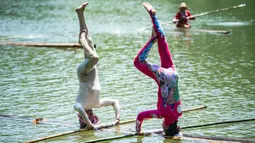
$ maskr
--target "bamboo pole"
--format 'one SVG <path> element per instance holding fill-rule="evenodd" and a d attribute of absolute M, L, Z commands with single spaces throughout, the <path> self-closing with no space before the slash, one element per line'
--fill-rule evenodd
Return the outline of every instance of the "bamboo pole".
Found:
<path fill-rule="evenodd" d="M 230 142 L 234 142 L 249 143 L 254 143 L 255 141 L 254 139 L 247 139 L 241 138 L 225 137 L 209 136 L 197 135 L 187 134 L 183 134 L 184 137 L 193 138 L 199 138 L 209 140 L 225 141 Z"/>
<path fill-rule="evenodd" d="M 207 136 L 195 135 L 183 134 L 184 137 L 195 138 L 209 139 L 214 140 L 223 141 L 227 141 L 248 142 L 255 142 L 255 140 L 245 139 L 235 139 L 231 138 L 217 137 Z M 252 119 L 236 120 L 232 121 L 228 121 L 212 123 L 208 124 L 198 125 L 183 127 L 181 129 L 195 128 L 209 126 L 223 124 L 234 123 L 241 122 L 254 121 L 255 119 L 255 118 L 250 118 Z M 126 134 L 112 137 L 105 138 L 94 140 L 87 141 L 86 143 L 96 142 L 112 140 L 119 139 L 127 137 L 135 136 L 139 134 L 136 133 L 130 133 Z M 164 133 L 162 129 L 156 129 L 158 130 L 153 130 L 145 132 L 139 135 L 149 135 L 153 133 L 158 134 Z M 181 139 L 183 138 L 173 136 L 175 137 L 168 137 L 166 138 L 177 139 Z"/>
<path fill-rule="evenodd" d="M 226 35 L 230 33 L 230 31 L 222 30 L 215 30 L 201 29 L 189 29 L 180 27 L 174 30 L 180 32 L 185 32 L 183 33 L 191 31 L 191 32 L 198 31 L 196 32 L 207 33 L 218 34 L 222 34 Z"/>
<path fill-rule="evenodd" d="M 228 121 L 218 122 L 205 124 L 199 125 L 190 126 L 182 127 L 182 129 L 194 128 L 203 127 L 215 125 L 225 124 L 234 123 L 242 122 L 253 121 L 255 120 L 255 118 L 252 118 L 248 119 L 238 120 Z"/>
<path fill-rule="evenodd" d="M 203 106 L 205 105 L 201 106 L 189 109 L 183 110 L 183 113 L 191 111 L 199 110 L 207 108 L 207 106 Z M 123 120 L 122 125 L 125 124 L 136 122 L 135 118 L 134 120 L 130 120 L 124 121 Z M 144 120 L 148 120 L 151 118 L 147 118 Z"/>
<path fill-rule="evenodd" d="M 8 45 L 21 46 L 25 46 L 40 47 L 48 47 L 63 48 L 82 48 L 82 46 L 80 44 L 76 43 L 39 43 L 33 42 L 35 43 L 29 42 L 0 42 L 0 45 Z"/>
<path fill-rule="evenodd" d="M 38 139 L 25 142 L 26 143 L 30 143 L 37 142 L 50 139 L 66 135 L 80 132 L 87 131 L 89 130 L 86 128 L 84 129 L 80 129 L 76 130 L 63 133 L 54 135 L 41 138 Z M 102 124 L 96 128 L 99 130 L 103 128 L 111 127 L 116 125 L 114 121 L 113 123 L 107 124 Z"/>
<path fill-rule="evenodd" d="M 69 123 L 64 123 L 56 121 L 50 121 L 44 118 L 36 117 L 38 118 L 32 118 L 21 116 L 14 115 L 10 115 L 0 114 L 0 117 L 10 118 L 14 119 L 18 119 L 25 120 L 33 122 L 33 124 L 51 124 L 65 126 L 76 126 L 76 125 Z"/>
<path fill-rule="evenodd" d="M 50 136 L 41 138 L 35 140 L 27 141 L 26 143 L 38 142 L 41 141 L 54 138 L 66 135 L 80 132 L 87 131 L 89 131 L 86 128 L 84 129 L 80 129 L 76 130 L 63 133 Z M 100 129 L 114 126 L 116 125 L 115 123 L 111 123 L 109 124 L 101 125 L 96 129 Z M 182 112 L 185 112 L 197 110 L 207 108 L 207 106 L 201 106 L 199 107 L 198 107 L 190 109 L 185 110 Z M 123 125 L 129 123 L 135 122 L 137 120 L 130 120 L 126 121 L 119 121 L 121 122 L 117 125 Z"/>
<path fill-rule="evenodd" d="M 210 33 L 221 34 L 225 34 L 226 35 L 230 33 L 230 31 L 218 30 L 209 30 L 201 29 L 197 29 L 197 31 L 202 32 Z"/>
<path fill-rule="evenodd" d="M 111 140 L 124 138 L 129 137 L 135 136 L 138 135 L 137 133 L 133 132 L 134 133 L 129 133 L 122 135 L 111 137 L 110 137 L 99 139 L 87 141 L 84 142 L 86 143 L 91 143 L 105 141 Z M 157 130 L 152 130 L 141 133 L 140 135 L 145 136 L 149 135 L 153 133 L 158 134 L 160 134 L 164 131 L 161 129 L 155 129 Z"/>
<path fill-rule="evenodd" d="M 222 137 L 210 136 L 196 135 L 188 134 L 184 134 L 181 136 L 175 136 L 171 137 L 165 136 L 165 138 L 173 140 L 182 141 L 186 140 L 193 141 L 203 141 L 217 143 L 227 143 L 231 142 L 231 143 L 235 142 L 242 143 L 254 143 L 255 141 L 255 140 L 251 139 L 236 138 Z M 116 139 L 118 139 L 135 136 L 139 134 L 135 133 L 129 133 L 127 134 L 126 134 L 118 136 L 105 138 L 93 140 L 85 141 L 85 143 L 93 143 L 97 142 L 108 141 Z M 153 133 L 156 134 L 160 134 L 164 131 L 160 130 L 154 130 L 146 132 L 147 133 L 142 135 L 144 136 L 149 135 Z"/>

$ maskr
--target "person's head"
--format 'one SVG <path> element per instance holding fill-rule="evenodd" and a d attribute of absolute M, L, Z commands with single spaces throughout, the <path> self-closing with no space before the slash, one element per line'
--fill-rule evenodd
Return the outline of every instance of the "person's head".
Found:
<path fill-rule="evenodd" d="M 94 115 L 93 113 L 93 110 L 91 109 L 87 109 L 89 110 L 85 110 L 89 118 L 90 117 Z"/>
<path fill-rule="evenodd" d="M 188 9 L 188 5 L 187 7 L 186 2 L 185 4 L 184 2 L 180 4 L 179 9 L 180 11 L 184 11 Z"/>
<path fill-rule="evenodd" d="M 163 128 L 166 136 L 174 136 L 174 135 L 179 133 L 180 132 L 180 128 L 181 127 L 177 126 L 177 121 L 175 121 L 175 122 L 167 126 L 164 126 L 163 124 Z"/>
<path fill-rule="evenodd" d="M 88 109 L 87 111 L 86 109 L 86 112 L 90 121 L 93 123 L 91 124 L 95 124 L 98 123 L 99 119 L 98 116 L 93 114 L 93 110 L 92 109 Z"/>
<path fill-rule="evenodd" d="M 97 115 L 94 115 L 92 109 L 89 109 L 85 111 L 88 116 L 88 117 L 92 124 L 97 124 L 99 121 L 99 119 Z M 80 115 L 78 114 L 79 119 L 80 129 L 86 128 L 87 125 L 86 125 L 84 121 L 82 121 L 82 119 Z"/>

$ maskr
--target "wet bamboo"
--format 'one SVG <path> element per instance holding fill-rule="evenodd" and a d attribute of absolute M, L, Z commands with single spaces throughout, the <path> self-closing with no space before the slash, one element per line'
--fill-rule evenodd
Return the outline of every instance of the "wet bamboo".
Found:
<path fill-rule="evenodd" d="M 190 126 L 182 127 L 182 129 L 194 128 L 203 127 L 215 125 L 225 124 L 234 123 L 242 122 L 253 121 L 255 120 L 255 118 L 250 118 L 250 119 L 236 120 L 230 121 L 226 121 L 211 123 L 199 125 Z"/>
<path fill-rule="evenodd" d="M 51 121 L 44 118 L 36 117 L 38 118 L 32 118 L 21 116 L 14 115 L 10 115 L 0 114 L 0 117 L 9 118 L 21 120 L 25 120 L 33 122 L 33 124 L 51 124 L 65 126 L 76 126 L 76 125 L 69 123 L 60 122 L 56 121 Z"/>
<path fill-rule="evenodd" d="M 222 143 L 231 143 L 235 142 L 242 143 L 254 143 L 255 141 L 255 140 L 251 139 L 235 138 L 223 137 L 209 136 L 186 134 L 181 135 L 183 136 L 177 136 L 169 137 L 165 136 L 165 138 L 175 140 L 182 141 L 186 140 L 193 141 L 205 142 Z M 97 142 L 108 141 L 116 139 L 118 139 L 135 136 L 139 134 L 136 133 L 130 133 L 126 134 L 118 136 L 105 138 L 93 140 L 87 141 L 84 142 L 86 143 L 92 143 Z M 156 134 L 160 134 L 164 131 L 160 130 L 151 130 L 153 131 L 149 131 L 142 135 L 142 136 L 146 136 L 152 134 L 152 133 Z"/>
<path fill-rule="evenodd" d="M 222 141 L 241 142 L 244 143 L 245 142 L 245 143 L 250 143 L 250 142 L 253 142 L 254 143 L 255 142 L 255 140 L 252 140 L 252 139 L 238 139 L 236 138 L 235 140 L 234 138 L 226 138 L 226 137 L 216 137 L 216 136 L 202 136 L 202 135 L 191 135 L 191 134 L 183 134 L 183 137 L 179 137 L 177 136 L 177 137 L 174 136 L 174 137 L 166 137 L 166 138 L 175 139 L 175 140 L 180 140 L 181 139 L 181 140 L 184 139 L 183 137 L 188 137 L 188 138 L 198 138 L 198 139 L 216 140 L 216 141 L 219 141 L 222 142 Z M 224 122 L 216 122 L 217 123 L 203 124 L 203 125 L 187 126 L 187 127 L 183 127 L 181 129 L 183 130 L 183 129 L 188 129 L 188 128 L 198 128 L 198 127 L 205 127 L 205 126 L 219 125 L 219 124 L 237 123 L 237 122 L 247 122 L 247 121 L 254 121 L 255 120 L 255 118 L 251 118 L 251 119 L 244 119 L 244 120 L 224 121 Z M 90 140 L 90 141 L 86 141 L 86 143 L 92 143 L 92 142 L 101 142 L 101 141 L 108 141 L 109 140 L 121 139 L 121 138 L 131 137 L 131 136 L 136 136 L 136 135 L 139 135 L 137 133 L 128 133 L 129 134 L 119 135 L 120 136 L 108 137 L 108 138 L 97 139 L 97 140 Z M 158 130 L 151 130 L 151 131 L 144 132 L 143 134 L 140 135 L 150 135 L 150 134 L 155 133 L 155 134 L 160 134 L 163 133 L 163 130 L 162 129 L 158 129 Z"/>
<path fill-rule="evenodd" d="M 54 138 L 66 135 L 80 132 L 85 131 L 87 131 L 86 127 L 85 129 L 80 129 L 76 130 L 63 133 L 54 135 L 41 138 L 35 140 L 27 141 L 26 143 L 38 142 L 41 141 Z M 100 129 L 114 126 L 116 125 L 115 123 L 111 123 L 109 124 L 101 125 L 96 129 Z M 207 106 L 201 106 L 199 107 L 198 107 L 190 109 L 185 110 L 182 112 L 192 111 L 202 109 L 207 108 Z M 121 125 L 134 122 L 137 120 L 131 120 L 127 121 L 122 121 L 118 124 Z"/>
<path fill-rule="evenodd" d="M 44 43 L 28 42 L 0 42 L 0 45 L 10 45 L 21 46 L 25 46 L 40 47 L 47 47 L 62 48 L 82 48 L 80 44 L 76 43 Z"/>
<path fill-rule="evenodd" d="M 54 135 L 41 138 L 35 140 L 31 140 L 24 143 L 30 143 L 37 142 L 50 139 L 66 135 L 80 132 L 87 131 L 89 130 L 86 128 L 84 129 L 80 129 L 76 130 L 63 133 Z M 102 124 L 96 128 L 99 130 L 103 128 L 111 127 L 116 125 L 115 123 L 112 123 L 108 124 Z"/>

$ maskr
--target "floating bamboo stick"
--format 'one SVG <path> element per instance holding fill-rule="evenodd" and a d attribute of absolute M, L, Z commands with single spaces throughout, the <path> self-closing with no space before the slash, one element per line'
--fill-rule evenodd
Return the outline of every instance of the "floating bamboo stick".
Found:
<path fill-rule="evenodd" d="M 255 141 L 255 140 L 251 139 L 235 138 L 222 137 L 210 136 L 195 135 L 189 134 L 184 134 L 181 136 L 175 136 L 171 137 L 165 136 L 165 138 L 175 140 L 181 141 L 185 140 L 194 141 L 198 141 L 218 143 L 231 143 L 235 142 L 242 143 L 254 143 Z M 118 136 L 105 138 L 93 140 L 85 141 L 85 143 L 92 143 L 105 141 L 109 141 L 111 140 L 125 138 L 135 136 L 139 134 L 135 133 L 129 133 L 127 134 L 126 134 Z M 149 135 L 153 133 L 156 134 L 160 134 L 164 131 L 160 130 L 151 130 L 153 131 L 148 131 L 144 134 L 142 135 Z"/>
<path fill-rule="evenodd" d="M 230 33 L 230 31 L 218 30 L 210 30 L 200 29 L 196 29 L 196 31 L 210 33 L 223 34 L 225 34 L 226 35 Z"/>
<path fill-rule="evenodd" d="M 222 124 L 235 123 L 241 122 L 254 121 L 255 119 L 255 118 L 250 118 L 252 119 L 248 119 L 238 120 L 228 121 L 218 122 L 205 124 L 199 125 L 190 126 L 182 127 L 182 129 L 194 128 L 203 127 L 209 126 Z"/>
<path fill-rule="evenodd" d="M 86 128 L 84 129 L 80 129 L 76 130 L 63 133 L 54 135 L 41 138 L 38 139 L 25 142 L 26 143 L 30 143 L 37 142 L 49 139 L 58 137 L 66 135 L 80 132 L 84 131 L 88 131 L 88 129 Z M 99 130 L 103 128 L 111 127 L 116 125 L 115 123 L 112 123 L 108 124 L 102 124 L 96 128 Z"/>
<path fill-rule="evenodd" d="M 44 118 L 39 118 L 41 117 L 36 118 L 32 118 L 21 116 L 14 115 L 10 115 L 0 114 L 0 117 L 10 118 L 14 119 L 18 119 L 30 121 L 34 123 L 35 125 L 38 124 L 51 124 L 65 126 L 76 126 L 76 125 L 69 123 L 64 123 L 56 121 L 50 121 Z"/>
<path fill-rule="evenodd" d="M 183 134 L 183 136 L 183 137 L 178 137 L 180 136 L 169 137 L 165 137 L 167 138 L 177 140 L 182 140 L 186 138 L 183 138 L 184 137 L 193 138 L 204 139 L 209 140 L 224 141 L 238 142 L 247 143 L 254 143 L 255 141 L 255 140 L 249 139 L 235 139 L 231 137 L 231 138 L 222 137 L 208 136 L 197 135 Z M 207 124 L 191 126 L 183 127 L 180 129 L 195 128 L 209 126 L 222 124 L 233 123 L 241 122 L 254 121 L 255 119 L 255 118 L 251 118 L 251 119 L 238 120 L 232 121 L 219 122 Z M 86 141 L 86 143 L 98 142 L 112 140 L 119 139 L 127 137 L 129 137 L 138 135 L 137 133 L 129 133 L 127 134 L 111 137 L 99 139 L 94 140 Z M 153 133 L 158 134 L 164 133 L 162 129 L 156 129 L 158 130 L 153 130 L 145 132 L 139 135 L 148 135 L 149 135 Z"/>
<path fill-rule="evenodd" d="M 247 139 L 241 138 L 225 137 L 209 136 L 197 135 L 187 134 L 183 134 L 184 137 L 193 138 L 199 138 L 209 140 L 213 140 L 222 141 L 226 142 L 225 141 L 233 143 L 232 142 L 250 143 L 254 143 L 255 141 L 254 139 Z"/>
<path fill-rule="evenodd" d="M 38 142 L 41 141 L 54 138 L 66 135 L 80 132 L 86 131 L 89 129 L 84 128 L 86 129 L 80 129 L 76 130 L 63 133 L 50 136 L 41 138 L 35 140 L 27 141 L 26 143 Z M 111 124 L 105 124 L 101 125 L 96 129 L 100 129 L 114 126 L 117 124 L 114 123 L 109 123 Z M 182 112 L 192 111 L 202 109 L 207 108 L 207 106 L 201 106 L 199 107 L 198 107 L 190 109 L 185 110 Z M 120 121 L 119 125 L 121 125 L 134 122 L 137 120 L 129 120 L 127 121 Z"/>
<path fill-rule="evenodd" d="M 48 47 L 63 48 L 82 48 L 82 46 L 80 44 L 76 43 L 40 43 L 24 42 L 0 42 L 0 45 L 10 45 L 21 46 L 25 46 L 40 47 Z"/>

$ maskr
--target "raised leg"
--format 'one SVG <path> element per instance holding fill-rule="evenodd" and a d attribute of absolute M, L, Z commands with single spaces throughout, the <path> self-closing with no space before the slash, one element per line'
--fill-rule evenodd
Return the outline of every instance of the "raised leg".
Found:
<path fill-rule="evenodd" d="M 151 48 L 153 45 L 153 44 L 157 38 L 156 36 L 152 38 L 151 38 L 139 52 L 135 59 L 134 58 L 134 63 L 135 67 L 146 75 L 152 78 L 152 79 L 156 79 L 155 75 L 154 74 L 151 70 L 150 67 L 151 66 L 147 61 L 146 63 L 146 59 L 149 53 Z"/>
<path fill-rule="evenodd" d="M 80 28 L 79 43 L 83 43 L 81 42 L 81 38 L 82 40 L 84 36 L 89 46 L 90 47 L 95 51 L 94 47 L 92 43 L 92 39 L 89 34 L 89 32 L 85 19 L 84 15 L 84 11 L 86 7 L 88 4 L 88 2 L 86 2 L 84 3 L 78 7 L 75 9 L 77 10 L 75 10 L 78 16 Z M 85 36 L 84 34 L 85 32 Z"/>
<path fill-rule="evenodd" d="M 87 2 L 85 3 L 84 3 L 76 9 L 76 13 L 77 13 L 80 25 L 79 43 L 83 46 L 84 50 L 84 55 L 86 60 L 80 65 L 78 69 L 79 73 L 84 72 L 82 73 L 87 73 L 92 69 L 94 68 L 97 63 L 99 59 L 99 58 L 95 49 L 93 45 L 92 44 L 92 40 L 89 38 L 88 33 L 88 28 L 85 21 L 84 12 L 85 9 L 88 4 Z"/>
<path fill-rule="evenodd" d="M 153 27 L 157 36 L 158 44 L 158 49 L 161 61 L 161 66 L 165 68 L 174 67 L 174 65 L 171 54 L 169 50 L 167 42 L 165 36 L 165 34 L 161 25 L 156 16 L 156 12 L 150 4 L 146 2 L 144 2 L 143 5 L 149 14 L 151 18 L 153 25 Z"/>
<path fill-rule="evenodd" d="M 84 15 L 84 11 L 86 7 L 88 4 L 88 2 L 86 2 L 84 3 L 78 7 L 77 7 L 75 11 L 76 11 L 78 16 L 80 27 L 80 32 L 81 32 L 85 29 L 88 33 L 88 29 L 85 21 Z"/>

